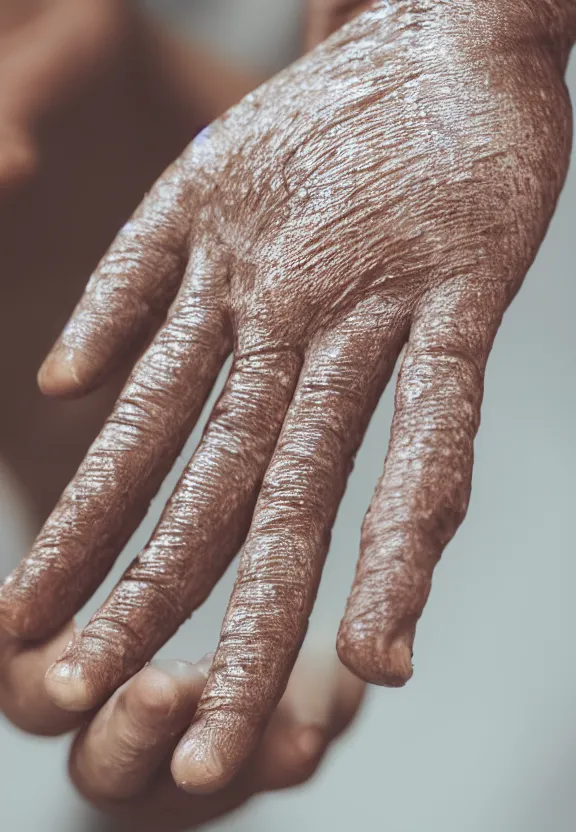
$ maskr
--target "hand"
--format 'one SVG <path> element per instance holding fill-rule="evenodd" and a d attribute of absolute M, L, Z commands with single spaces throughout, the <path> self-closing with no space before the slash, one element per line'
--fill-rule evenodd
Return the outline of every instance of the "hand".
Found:
<path fill-rule="evenodd" d="M 498 327 L 544 236 L 565 176 L 570 148 L 570 108 L 563 77 L 575 15 L 554 2 L 471 0 L 459 3 L 395 0 L 376 4 L 312 53 L 250 96 L 199 138 L 159 181 L 103 261 L 39 378 L 45 392 L 56 395 L 81 394 L 101 382 L 134 344 L 156 331 L 110 417 L 27 558 L 1 591 L 1 615 L 7 629 L 24 638 L 40 637 L 65 620 L 91 596 L 140 520 L 198 416 L 227 354 L 235 352 L 231 374 L 198 447 L 151 540 L 100 610 L 47 676 L 51 696 L 63 707 L 82 710 L 96 706 L 146 662 L 206 596 L 242 545 L 240 567 L 213 666 L 192 727 L 177 749 L 172 767 L 177 782 L 190 790 L 213 789 L 227 783 L 253 751 L 281 694 L 303 639 L 340 499 L 368 421 L 405 344 L 386 465 L 364 524 L 357 575 L 338 638 L 339 655 L 354 672 L 370 682 L 398 686 L 410 678 L 414 631 L 430 590 L 433 568 L 466 512 L 486 362 Z"/>
<path fill-rule="evenodd" d="M 313 776 L 330 746 L 345 730 L 358 713 L 365 687 L 331 656 L 306 652 L 300 657 L 282 700 L 272 717 L 261 742 L 245 771 L 222 793 L 214 797 L 191 797 L 176 787 L 167 764 L 179 738 L 192 719 L 205 684 L 209 664 L 208 657 L 196 665 L 185 662 L 162 661 L 143 669 L 112 697 L 76 737 L 70 753 L 70 772 L 76 788 L 98 809 L 142 830 L 169 832 L 192 828 L 234 810 L 258 793 L 297 786 Z M 43 682 L 46 670 L 70 640 L 75 629 L 71 623 L 48 644 L 32 646 L 19 645 L 2 635 L 0 642 L 0 710 L 14 724 L 27 732 L 52 737 L 71 730 L 86 720 L 84 715 L 61 710 L 49 699 Z"/>
<path fill-rule="evenodd" d="M 330 743 L 346 728 L 357 712 L 363 694 L 363 685 L 338 663 L 321 656 L 305 655 L 297 664 L 285 694 L 247 768 L 222 792 L 214 796 L 191 796 L 177 788 L 170 774 L 169 760 L 181 734 L 189 725 L 203 690 L 209 665 L 205 660 L 197 665 L 181 662 L 160 662 L 141 671 L 110 699 L 86 729 L 79 734 L 73 746 L 70 759 L 70 772 L 75 785 L 90 802 L 105 813 L 121 820 L 126 827 L 151 832 L 190 829 L 229 812 L 243 804 L 257 793 L 295 786 L 308 780 L 317 769 Z"/>

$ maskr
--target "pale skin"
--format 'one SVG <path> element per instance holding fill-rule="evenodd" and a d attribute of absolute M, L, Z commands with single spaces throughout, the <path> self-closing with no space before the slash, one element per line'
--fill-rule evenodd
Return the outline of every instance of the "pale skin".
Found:
<path fill-rule="evenodd" d="M 70 750 L 69 771 L 75 787 L 94 807 L 121 822 L 121 828 L 137 828 L 143 832 L 176 832 L 196 827 L 242 806 L 257 794 L 293 787 L 305 782 L 316 772 L 331 744 L 339 738 L 354 718 L 362 701 L 364 686 L 335 660 L 309 651 L 295 669 L 288 688 L 246 770 L 221 793 L 212 797 L 194 797 L 176 788 L 167 761 L 194 714 L 205 684 L 211 657 L 205 657 L 201 662 L 163 661 L 146 667 L 117 692 L 91 720 L 59 708 L 47 697 L 43 674 L 74 633 L 70 624 L 43 646 L 29 646 L 4 638 L 0 644 L 0 711 L 22 730 L 49 736 L 80 728 Z"/>
<path fill-rule="evenodd" d="M 352 671 L 369 682 L 398 686 L 410 679 L 414 632 L 429 593 L 434 566 L 467 510 L 486 362 L 497 330 L 543 239 L 566 174 L 571 140 L 571 111 L 563 77 L 576 26 L 572 0 L 467 0 L 455 6 L 442 0 L 393 0 L 374 4 L 315 51 L 248 97 L 197 140 L 163 176 L 105 257 L 64 333 L 40 372 L 41 387 L 51 395 L 79 395 L 101 383 L 132 347 L 153 334 L 111 416 L 24 563 L 2 590 L 2 621 L 19 638 L 43 637 L 88 598 L 107 572 L 182 446 L 228 353 L 235 353 L 231 374 L 202 439 L 150 542 L 103 606 L 50 670 L 46 681 L 50 695 L 62 708 L 81 711 L 97 706 L 141 667 L 205 597 L 240 547 L 239 572 L 211 670 L 193 722 L 172 757 L 175 782 L 189 791 L 210 791 L 227 785 L 252 755 L 283 692 L 304 636 L 338 504 L 367 423 L 404 346 L 394 421 L 384 472 L 365 520 L 357 574 L 338 637 L 339 655 Z"/>

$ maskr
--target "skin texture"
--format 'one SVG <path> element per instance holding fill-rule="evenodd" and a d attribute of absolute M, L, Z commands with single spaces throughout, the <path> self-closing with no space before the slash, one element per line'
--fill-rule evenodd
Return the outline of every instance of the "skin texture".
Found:
<path fill-rule="evenodd" d="M 25 645 L 4 637 L 0 643 L 0 710 L 21 729 L 46 736 L 62 733 L 85 723 L 72 742 L 69 763 L 70 776 L 77 789 L 93 806 L 119 822 L 121 829 L 136 827 L 143 832 L 172 832 L 194 828 L 237 809 L 258 793 L 297 786 L 310 778 L 317 770 L 332 742 L 342 735 L 359 710 L 365 687 L 328 652 L 304 652 L 295 668 L 286 691 L 246 769 L 218 796 L 195 797 L 178 790 L 170 774 L 169 760 L 179 738 L 192 719 L 204 687 L 211 659 L 209 655 L 197 664 L 165 660 L 147 666 L 114 695 L 90 721 L 60 709 L 48 698 L 43 682 L 46 669 L 73 635 L 71 623 L 51 641 L 41 647 Z"/>
<path fill-rule="evenodd" d="M 0 611 L 5 629 L 22 638 L 40 638 L 72 615 L 97 587 L 142 516 L 190 431 L 228 353 L 235 353 L 231 374 L 198 448 L 150 541 L 103 606 L 46 676 L 50 696 L 65 709 L 92 709 L 137 671 L 204 599 L 241 546 L 239 571 L 210 674 L 191 728 L 175 752 L 171 768 L 176 782 L 188 790 L 209 791 L 227 784 L 253 752 L 286 685 L 306 629 L 338 505 L 366 426 L 404 346 L 386 465 L 364 523 L 357 574 L 338 637 L 339 656 L 356 674 L 370 682 L 398 687 L 410 679 L 414 632 L 429 593 L 433 569 L 467 510 L 486 363 L 499 325 L 543 239 L 565 177 L 571 142 L 571 112 L 563 75 L 574 33 L 575 3 L 489 0 L 392 0 L 375 4 L 309 55 L 251 95 L 203 134 L 161 178 L 105 257 L 39 378 L 43 391 L 55 395 L 78 395 L 99 385 L 130 349 L 155 332 L 152 343 L 137 364 L 109 419 L 23 564 L 3 587 Z"/>
<path fill-rule="evenodd" d="M 76 738 L 70 757 L 70 774 L 78 790 L 95 806 L 119 821 L 120 829 L 137 828 L 147 832 L 173 832 L 199 826 L 238 808 L 259 793 L 297 786 L 308 780 L 317 770 L 329 746 L 347 727 L 357 712 L 363 693 L 363 685 L 338 663 L 324 656 L 307 654 L 297 664 L 285 694 L 270 721 L 261 742 L 243 771 L 230 785 L 217 795 L 192 796 L 177 788 L 170 774 L 169 760 L 179 738 L 192 719 L 203 690 L 209 665 L 205 660 L 197 665 L 181 662 L 161 662 L 158 666 L 150 665 L 138 674 L 107 703 L 85 731 Z"/>
<path fill-rule="evenodd" d="M 90 435 L 114 403 L 116 382 L 70 407 L 38 398 L 26 382 L 77 291 L 77 281 L 133 201 L 201 123 L 209 121 L 257 82 L 246 73 L 233 72 L 199 49 L 187 49 L 136 19 L 128 21 L 117 15 L 109 20 L 108 43 L 103 42 L 99 25 L 90 29 L 95 63 L 80 66 L 74 42 L 80 17 L 60 13 L 61 2 L 0 7 L 0 107 L 5 128 L 16 114 L 4 105 L 11 99 L 26 116 L 15 132 L 16 146 L 8 148 L 0 141 L 0 220 L 3 230 L 0 263 L 3 274 L 20 276 L 3 287 L 0 345 L 6 361 L 1 373 L 21 407 L 1 414 L 1 446 L 28 490 L 41 517 L 74 470 Z M 341 667 L 331 667 L 325 658 L 307 656 L 300 664 L 245 773 L 217 798 L 191 798 L 176 788 L 166 762 L 193 716 L 206 679 L 186 662 L 162 663 L 162 671 L 145 669 L 86 724 L 74 742 L 69 771 L 78 790 L 109 817 L 150 832 L 189 829 L 237 808 L 257 793 L 301 784 L 315 773 L 331 741 L 343 731 L 357 710 L 364 687 Z M 86 722 L 86 715 L 61 710 L 48 698 L 44 684 L 45 672 L 70 641 L 74 627 L 70 624 L 46 643 L 23 643 L 2 635 L 0 642 L 0 712 L 24 731 L 49 736 L 65 733 Z M 30 329 L 29 293 L 33 291 L 41 316 Z M 25 101 L 24 76 L 13 68 L 29 72 L 31 93 L 42 93 Z M 89 13 L 91 4 L 77 2 L 73 12 Z M 111 148 L 107 126 L 117 124 Z M 102 180 L 114 186 L 102 198 Z M 64 73 L 51 73 L 55 63 L 68 68 Z M 44 25 L 52 14 L 58 25 Z M 66 45 L 72 47 L 69 66 Z M 83 156 L 91 163 L 82 167 Z"/>

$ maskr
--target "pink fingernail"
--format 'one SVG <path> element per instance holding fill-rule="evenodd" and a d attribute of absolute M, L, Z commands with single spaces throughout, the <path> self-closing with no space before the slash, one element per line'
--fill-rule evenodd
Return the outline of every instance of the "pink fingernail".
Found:
<path fill-rule="evenodd" d="M 46 689 L 51 699 L 60 707 L 66 710 L 79 711 L 89 710 L 92 705 L 90 700 L 89 689 L 81 667 L 76 664 L 70 664 L 66 662 L 56 662 L 48 669 L 45 680 Z"/>

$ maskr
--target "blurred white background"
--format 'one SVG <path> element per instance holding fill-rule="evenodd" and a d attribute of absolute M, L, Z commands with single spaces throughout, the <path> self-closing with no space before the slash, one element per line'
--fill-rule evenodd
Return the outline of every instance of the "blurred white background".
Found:
<path fill-rule="evenodd" d="M 576 629 L 574 532 L 576 389 L 574 211 L 576 207 L 576 174 L 573 170 L 549 234 L 523 290 L 506 319 L 489 366 L 482 428 L 478 441 L 472 505 L 468 519 L 438 568 L 431 599 L 419 628 L 415 650 L 415 677 L 404 691 L 374 690 L 361 720 L 309 787 L 255 801 L 246 812 L 218 824 L 217 829 L 286 832 L 296 829 L 367 830 L 382 828 L 397 832 L 562 832 L 576 827 L 576 718 L 576 664 L 570 633 Z M 66 740 L 44 741 L 26 737 L 0 722 L 1 772 L 0 829 L 10 832 L 94 832 L 107 828 L 76 799 L 65 778 Z M 298 0 L 151 0 L 147 3 L 178 26 L 246 64 L 272 70 L 288 61 L 296 48 L 299 27 Z M 331 646 L 353 574 L 362 519 L 384 459 L 392 407 L 392 384 L 379 408 L 361 452 L 339 516 L 312 631 Z M 167 656 L 196 660 L 213 647 L 233 577 L 229 574 L 207 604 L 164 650 Z M 17 498 L 0 476 L 0 556 L 15 558 L 25 549 L 29 533 Z M 122 563 L 133 556 L 151 530 L 152 516 L 130 545 Z M 575 65 L 569 81 L 576 90 Z"/>

